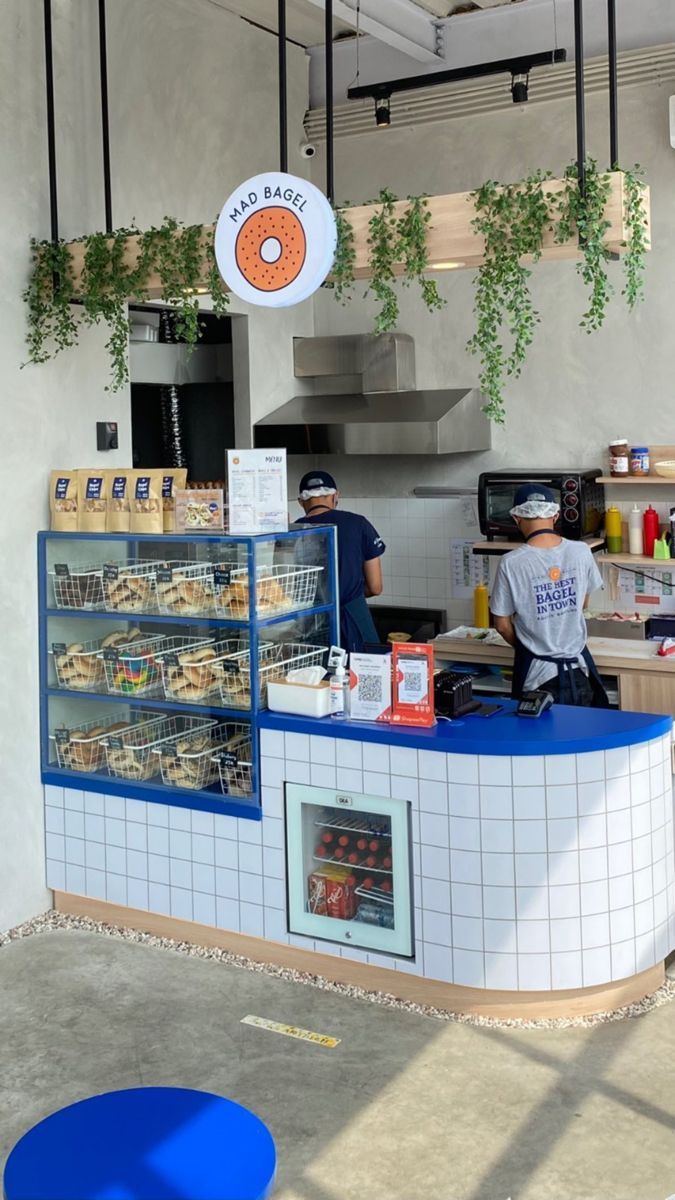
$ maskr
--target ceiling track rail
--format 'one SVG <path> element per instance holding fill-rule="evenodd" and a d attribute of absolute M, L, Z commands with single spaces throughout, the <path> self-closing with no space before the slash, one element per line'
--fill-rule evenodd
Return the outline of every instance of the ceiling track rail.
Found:
<path fill-rule="evenodd" d="M 456 86 L 438 87 L 401 95 L 392 114 L 392 127 L 404 128 L 501 111 L 515 111 L 510 89 L 503 81 L 483 81 Z M 661 46 L 618 54 L 615 89 L 648 85 L 667 86 L 675 82 L 675 42 Z M 540 69 L 530 86 L 529 105 L 575 98 L 575 65 L 560 65 L 553 69 Z M 337 106 L 334 115 L 334 134 L 336 138 L 357 136 L 376 132 L 372 115 L 372 101 L 364 100 L 362 106 L 354 102 Z M 585 64 L 585 96 L 600 93 L 607 94 L 608 72 L 607 56 L 587 60 Z M 313 109 L 306 112 L 305 123 L 307 135 L 312 142 L 321 141 L 324 135 L 325 109 Z"/>

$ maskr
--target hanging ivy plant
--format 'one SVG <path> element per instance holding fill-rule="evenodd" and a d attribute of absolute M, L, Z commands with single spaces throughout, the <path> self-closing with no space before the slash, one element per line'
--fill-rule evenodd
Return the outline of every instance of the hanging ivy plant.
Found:
<path fill-rule="evenodd" d="M 622 293 L 625 297 L 630 311 L 644 299 L 644 274 L 646 262 L 646 254 L 649 247 L 648 222 L 645 206 L 643 170 L 637 163 L 633 170 L 624 171 L 625 183 L 625 204 L 624 219 L 629 231 L 625 254 L 623 258 L 625 285 Z"/>
<path fill-rule="evenodd" d="M 84 238 L 84 262 L 76 296 L 72 252 L 67 243 L 33 242 L 33 272 L 24 296 L 28 306 L 28 362 L 44 362 L 77 341 L 78 326 L 72 301 L 79 300 L 84 324 L 106 323 L 111 331 L 106 347 L 111 360 L 111 390 L 120 389 L 128 380 L 128 301 L 148 302 L 150 279 L 159 278 L 162 299 L 176 310 L 176 333 L 190 351 L 200 337 L 198 289 L 209 288 L 214 313 L 220 317 L 226 311 L 229 299 L 216 264 L 213 230 L 199 225 L 187 226 L 168 216 L 160 226 L 141 232 L 134 228 L 117 230 L 111 234 L 95 233 Z M 134 265 L 131 238 L 136 238 L 137 256 Z"/>
<path fill-rule="evenodd" d="M 429 266 L 429 259 L 427 241 L 427 228 L 431 218 L 426 197 L 409 196 L 408 204 L 398 222 L 399 249 L 402 255 L 404 266 L 403 284 L 408 287 L 414 280 L 419 283 L 424 304 L 429 312 L 445 307 L 446 302 L 439 294 L 436 281 L 427 277 L 425 273 Z"/>
<path fill-rule="evenodd" d="M 335 299 L 341 304 L 346 305 L 352 297 L 352 293 L 354 282 L 355 251 L 353 226 L 340 209 L 335 208 L 334 212 L 336 224 L 337 238 L 335 257 L 331 273 Z"/>
<path fill-rule="evenodd" d="M 370 264 L 372 276 L 366 295 L 372 293 L 381 307 L 375 319 L 375 329 L 377 333 L 387 332 L 396 326 L 399 316 L 399 307 L 397 295 L 392 285 L 396 277 L 394 269 L 401 259 L 399 229 L 394 207 L 397 198 L 393 192 L 386 188 L 380 191 L 376 207 L 369 221 L 368 243 L 370 250 Z"/>
<path fill-rule="evenodd" d="M 612 254 L 605 243 L 605 235 L 610 226 L 605 214 L 611 187 L 610 174 L 599 173 L 596 160 L 590 158 L 586 161 L 584 192 L 579 189 L 577 163 L 572 163 L 565 171 L 564 179 L 567 185 L 561 194 L 558 205 L 559 218 L 556 227 L 555 239 L 559 244 L 577 234 L 582 254 L 577 270 L 590 292 L 589 305 L 579 324 L 589 333 L 596 331 L 603 325 L 613 290 L 608 278 L 606 266 Z"/>
<path fill-rule="evenodd" d="M 483 411 L 498 424 L 504 422 L 503 389 L 506 375 L 518 379 L 540 317 L 533 304 L 529 288 L 530 270 L 521 260 L 527 256 L 535 263 L 541 257 L 545 229 L 550 225 L 549 203 L 543 185 L 548 176 L 538 171 L 520 184 L 501 186 L 490 180 L 471 196 L 477 212 L 472 226 L 485 240 L 485 261 L 478 271 L 474 307 L 478 328 L 468 344 L 469 350 L 481 358 L 479 381 L 487 400 Z"/>

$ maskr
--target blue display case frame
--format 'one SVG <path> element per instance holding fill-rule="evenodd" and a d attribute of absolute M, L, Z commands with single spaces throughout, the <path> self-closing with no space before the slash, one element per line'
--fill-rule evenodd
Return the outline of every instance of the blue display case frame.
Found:
<path fill-rule="evenodd" d="M 89 533 L 42 531 L 38 533 L 37 553 L 38 559 L 40 722 L 41 777 L 44 784 L 89 791 L 256 820 L 262 817 L 260 777 L 259 717 L 261 712 L 258 670 L 250 671 L 251 708 L 247 710 L 225 708 L 212 705 L 183 704 L 150 698 L 146 699 L 67 689 L 50 686 L 48 623 L 50 618 L 87 620 L 136 619 L 147 625 L 183 625 L 196 628 L 229 629 L 246 633 L 249 640 L 251 664 L 258 662 L 259 631 L 288 621 L 325 614 L 328 618 L 331 644 L 339 644 L 340 636 L 336 528 L 331 525 L 312 525 L 293 526 L 286 532 L 255 535 L 194 535 L 175 532 L 163 534 Z M 65 769 L 49 761 L 49 701 L 53 696 L 109 704 L 133 704 L 134 708 L 186 714 L 205 715 L 252 725 L 252 794 L 250 800 L 240 800 L 210 791 L 193 791 L 151 782 L 134 783 L 98 772 L 92 774 Z M 249 588 L 249 620 L 226 618 L 96 611 L 84 609 L 51 608 L 49 604 L 47 546 L 58 541 L 68 542 L 123 543 L 129 547 L 129 558 L 140 558 L 139 548 L 145 543 L 194 546 L 208 544 L 245 546 Z M 256 607 L 256 552 L 258 546 L 317 535 L 325 533 L 327 540 L 328 601 L 305 609 L 291 610 L 269 618 L 258 618 Z"/>

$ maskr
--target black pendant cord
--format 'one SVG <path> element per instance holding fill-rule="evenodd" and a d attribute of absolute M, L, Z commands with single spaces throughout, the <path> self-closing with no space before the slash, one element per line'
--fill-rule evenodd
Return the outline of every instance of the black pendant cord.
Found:
<path fill-rule="evenodd" d="M 58 242 L 59 234 L 55 130 L 54 86 L 51 0 L 44 0 L 45 79 L 46 84 L 47 133 L 50 210 L 51 241 Z"/>
<path fill-rule="evenodd" d="M 609 93 L 610 149 L 610 170 L 617 168 L 619 159 L 618 134 L 618 87 L 617 54 L 616 11 L 616 0 L 607 0 L 608 26 Z"/>
<path fill-rule="evenodd" d="M 333 84 L 333 4 L 332 0 L 325 0 L 325 79 L 326 101 L 326 194 L 329 201 L 334 204 L 334 107 Z"/>
<path fill-rule="evenodd" d="M 286 21 L 286 0 L 278 0 L 278 77 L 279 99 L 279 135 L 280 157 L 280 171 L 285 174 L 288 170 L 287 101 L 287 44 Z"/>
<path fill-rule="evenodd" d="M 574 0 L 575 73 L 576 115 L 577 155 L 578 185 L 583 196 L 586 192 L 586 146 L 585 111 L 584 54 L 583 9 L 583 0 Z"/>
<path fill-rule="evenodd" d="M 105 217 L 105 228 L 107 233 L 111 233 L 113 229 L 110 154 L 108 88 L 106 21 L 106 5 L 105 0 L 98 0 L 99 40 L 102 140 Z"/>

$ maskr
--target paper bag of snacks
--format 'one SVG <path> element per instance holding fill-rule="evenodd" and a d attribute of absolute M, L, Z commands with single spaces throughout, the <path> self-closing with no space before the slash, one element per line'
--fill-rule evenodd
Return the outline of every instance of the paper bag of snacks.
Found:
<path fill-rule="evenodd" d="M 142 469 L 130 472 L 130 533 L 163 534 L 162 492 L 163 470 Z"/>
<path fill-rule="evenodd" d="M 162 492 L 163 520 L 164 532 L 176 532 L 176 491 L 185 488 L 187 477 L 187 470 L 183 468 L 173 468 L 171 472 L 163 475 Z"/>
<path fill-rule="evenodd" d="M 130 480 L 131 470 L 123 468 L 110 469 L 108 476 L 108 495 L 106 532 L 130 532 Z"/>
<path fill-rule="evenodd" d="M 76 532 L 78 522 L 78 471 L 55 470 L 50 473 L 49 496 L 51 518 L 50 525 L 51 530 L 55 531 Z"/>
<path fill-rule="evenodd" d="M 107 473 L 103 468 L 78 469 L 78 532 L 105 532 L 107 516 Z"/>
<path fill-rule="evenodd" d="M 224 494 L 222 489 L 199 488 L 199 489 L 178 490 L 176 494 L 176 531 L 193 533 L 200 532 L 216 532 L 224 530 Z"/>

